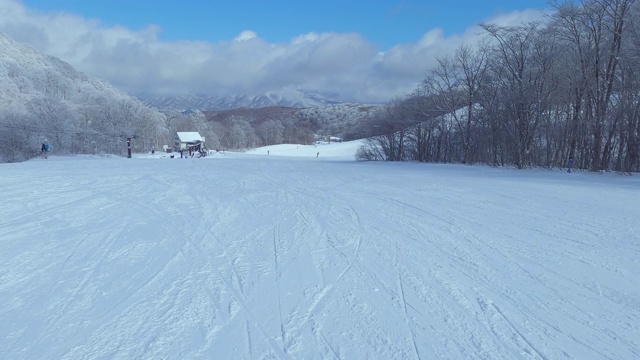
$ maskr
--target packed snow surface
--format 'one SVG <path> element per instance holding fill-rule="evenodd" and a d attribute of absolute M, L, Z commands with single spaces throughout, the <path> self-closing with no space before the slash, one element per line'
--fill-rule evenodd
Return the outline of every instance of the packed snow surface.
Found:
<path fill-rule="evenodd" d="M 481 166 L 357 162 L 353 160 L 354 146 L 345 143 L 313 146 L 292 145 L 259 149 L 245 153 L 216 153 L 206 158 L 172 159 L 161 153 L 127 158 L 84 157 L 53 157 L 0 166 L 0 355 L 5 359 L 578 359 L 639 359 L 640 355 L 640 185 L 638 176 L 538 170 L 497 169 Z"/>

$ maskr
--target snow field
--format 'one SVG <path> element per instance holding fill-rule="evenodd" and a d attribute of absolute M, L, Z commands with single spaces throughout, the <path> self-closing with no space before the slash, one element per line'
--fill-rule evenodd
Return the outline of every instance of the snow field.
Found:
<path fill-rule="evenodd" d="M 640 206 L 640 182 L 634 177 L 538 170 L 522 171 L 469 166 L 354 162 L 338 144 L 315 149 L 300 157 L 266 156 L 265 148 L 244 154 L 224 153 L 201 159 L 53 158 L 0 166 L 0 323 L 0 352 L 11 359 L 132 359 L 274 359 L 635 359 L 640 357 Z"/>

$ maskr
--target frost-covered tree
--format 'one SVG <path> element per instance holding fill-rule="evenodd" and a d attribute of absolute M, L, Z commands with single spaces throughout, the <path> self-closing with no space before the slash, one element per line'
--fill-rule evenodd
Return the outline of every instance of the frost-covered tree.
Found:
<path fill-rule="evenodd" d="M 223 146 L 227 148 L 238 149 L 245 149 L 257 146 L 258 142 L 258 138 L 253 128 L 247 119 L 242 116 L 233 116 L 229 121 L 230 125 L 227 133 L 227 137 L 222 141 Z"/>
<path fill-rule="evenodd" d="M 27 109 L 38 125 L 38 134 L 43 140 L 45 139 L 59 152 L 70 152 L 72 148 L 72 143 L 76 133 L 76 126 L 75 115 L 71 110 L 68 104 L 61 100 L 47 96 L 48 97 L 36 98 L 30 101 L 27 105 Z"/>
<path fill-rule="evenodd" d="M 284 140 L 284 130 L 285 128 L 281 121 L 271 119 L 264 122 L 257 127 L 256 133 L 259 137 L 262 145 L 281 144 Z"/>
<path fill-rule="evenodd" d="M 0 112 L 0 124 L 3 128 L 0 132 L 0 162 L 17 162 L 26 160 L 38 154 L 40 150 L 40 145 L 43 139 L 39 134 L 40 130 L 39 124 L 34 117 L 25 112 L 14 109 L 2 109 Z"/>

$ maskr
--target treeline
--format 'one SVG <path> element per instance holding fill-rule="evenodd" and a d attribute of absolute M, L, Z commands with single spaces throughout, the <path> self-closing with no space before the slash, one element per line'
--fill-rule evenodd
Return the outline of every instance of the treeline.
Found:
<path fill-rule="evenodd" d="M 499 166 L 510 165 L 520 168 L 533 167 L 564 167 L 569 158 L 574 158 L 577 167 L 593 171 L 608 170 L 631 172 L 640 171 L 640 8 L 635 0 L 585 0 L 577 4 L 572 1 L 554 3 L 555 11 L 545 23 L 529 23 L 514 27 L 482 25 L 487 37 L 477 46 L 462 46 L 451 56 L 442 57 L 412 94 L 392 102 L 383 112 L 368 122 L 368 142 L 358 151 L 358 158 L 366 160 L 483 163 Z"/>
<path fill-rule="evenodd" d="M 171 111 L 165 112 L 167 128 L 172 137 L 177 131 L 196 131 L 205 137 L 205 145 L 208 149 L 233 150 L 248 149 L 267 145 L 287 143 L 310 144 L 314 142 L 314 134 L 317 127 L 314 123 L 301 119 L 298 114 L 299 109 L 279 107 L 267 107 L 269 108 L 251 109 L 246 108 L 222 111 L 199 112 L 201 111 L 187 112 Z M 163 139 L 167 144 L 172 145 L 173 137 L 169 139 Z"/>
<path fill-rule="evenodd" d="M 126 154 L 126 138 L 136 137 L 136 143 L 152 146 L 156 139 L 167 132 L 162 114 L 143 105 L 138 101 L 130 97 L 94 96 L 84 101 L 68 101 L 58 96 L 35 97 L 24 105 L 0 111 L 0 162 L 15 162 L 27 160 L 38 155 L 43 142 L 49 143 L 56 154 Z"/>
<path fill-rule="evenodd" d="M 0 162 L 17 162 L 39 156 L 41 142 L 49 142 L 55 154 L 104 154 L 127 155 L 127 139 L 132 138 L 132 152 L 144 152 L 161 149 L 165 145 L 173 147 L 175 132 L 196 131 L 206 138 L 205 146 L 209 149 L 240 150 L 281 143 L 313 144 L 316 134 L 326 132 L 316 116 L 310 116 L 302 109 L 277 107 L 256 109 L 239 109 L 215 112 L 187 111 L 158 111 L 145 106 L 135 98 L 124 96 L 102 96 L 89 92 L 85 100 L 69 100 L 59 96 L 46 95 L 41 97 L 35 96 L 23 106 L 0 110 Z"/>

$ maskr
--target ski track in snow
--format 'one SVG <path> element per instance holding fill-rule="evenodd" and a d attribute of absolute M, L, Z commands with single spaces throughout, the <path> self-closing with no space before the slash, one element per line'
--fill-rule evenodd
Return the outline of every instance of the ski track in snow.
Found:
<path fill-rule="evenodd" d="M 365 163 L 311 159 L 289 159 L 231 154 L 202 159 L 142 159 L 58 158 L 0 165 L 0 319 L 0 351 L 6 359 L 168 359 L 213 358 L 256 359 L 640 359 L 640 182 L 634 177 L 437 165 Z"/>

